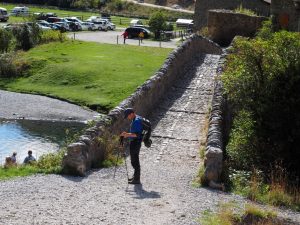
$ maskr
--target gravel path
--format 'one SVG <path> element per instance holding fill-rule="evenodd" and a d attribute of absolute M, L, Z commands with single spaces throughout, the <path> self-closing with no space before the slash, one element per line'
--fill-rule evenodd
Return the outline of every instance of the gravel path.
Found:
<path fill-rule="evenodd" d="M 0 90 L 0 104 L 1 108 L 0 113 L 0 118 L 9 119 L 16 119 L 39 120 L 68 121 L 73 121 L 82 122 L 93 119 L 99 114 L 92 111 L 70 103 L 63 101 L 43 96 L 29 94 L 25 94 L 6 91 Z"/>
<path fill-rule="evenodd" d="M 215 210 L 219 202 L 234 201 L 242 204 L 246 201 L 240 197 L 205 188 L 195 188 L 192 184 L 193 179 L 197 172 L 199 165 L 199 143 L 203 137 L 202 130 L 212 93 L 213 77 L 219 56 L 207 55 L 200 58 L 196 66 L 189 71 L 186 78 L 177 83 L 155 111 L 151 117 L 154 124 L 153 145 L 150 149 L 142 148 L 141 155 L 142 176 L 141 177 L 142 185 L 128 185 L 127 180 L 125 166 L 117 168 L 116 179 L 112 179 L 114 168 L 110 168 L 91 171 L 89 175 L 84 178 L 53 175 L 39 175 L 0 182 L 0 196 L 1 200 L 0 209 L 0 224 L 10 225 L 45 224 L 108 225 L 189 225 L 198 224 L 197 220 L 203 211 L 208 209 Z M 288 211 L 281 213 L 295 221 L 300 221 L 300 215 Z M 132 173 L 131 166 L 128 166 L 130 174 Z M 127 158 L 127 165 L 131 164 Z"/>

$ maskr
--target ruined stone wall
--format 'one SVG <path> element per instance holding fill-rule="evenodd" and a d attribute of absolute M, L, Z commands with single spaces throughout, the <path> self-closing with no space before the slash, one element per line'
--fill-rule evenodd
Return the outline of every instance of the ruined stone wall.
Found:
<path fill-rule="evenodd" d="M 202 27 L 203 27 L 207 26 L 208 16 L 208 11 L 212 9 L 224 9 L 233 10 L 241 6 L 244 8 L 249 9 L 257 13 L 257 15 L 265 16 L 269 16 L 270 12 L 270 4 L 265 2 L 262 0 L 197 0 L 196 2 L 195 9 L 194 24 L 195 31 L 200 31 Z"/>
<path fill-rule="evenodd" d="M 271 5 L 271 13 L 273 17 L 273 21 L 278 29 L 286 29 L 292 31 L 300 31 L 300 1 L 296 6 L 294 0 L 272 0 Z"/>
<path fill-rule="evenodd" d="M 77 142 L 68 146 L 67 153 L 63 160 L 63 167 L 64 173 L 84 176 L 89 169 L 97 166 L 104 158 L 104 147 L 100 141 L 99 143 L 99 137 L 103 137 L 106 133 L 118 135 L 120 131 L 128 128 L 128 124 L 123 118 L 123 110 L 128 107 L 134 108 L 139 115 L 144 116 L 148 115 L 172 85 L 176 79 L 185 74 L 185 70 L 192 66 L 193 61 L 199 53 L 216 54 L 221 54 L 222 52 L 221 48 L 213 42 L 207 39 L 197 35 L 194 35 L 186 41 L 169 55 L 162 67 L 149 79 L 143 84 L 130 96 L 122 102 L 107 115 L 102 118 L 95 126 L 89 129 L 79 138 Z"/>
<path fill-rule="evenodd" d="M 268 19 L 267 17 L 255 16 L 251 16 L 239 13 L 234 12 L 229 10 L 209 10 L 208 15 L 208 31 L 212 40 L 222 46 L 228 46 L 236 35 L 248 37 L 253 37 L 261 26 L 263 21 Z"/>

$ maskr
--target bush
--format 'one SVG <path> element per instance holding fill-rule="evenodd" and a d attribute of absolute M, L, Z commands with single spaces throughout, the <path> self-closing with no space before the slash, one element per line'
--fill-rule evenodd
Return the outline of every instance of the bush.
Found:
<path fill-rule="evenodd" d="M 152 14 L 150 18 L 149 23 L 150 30 L 154 33 L 155 37 L 155 39 L 159 39 L 161 31 L 165 30 L 166 28 L 166 23 L 167 19 L 165 14 L 160 11 L 157 12 Z"/>
<path fill-rule="evenodd" d="M 17 69 L 14 63 L 14 58 L 12 54 L 5 53 L 5 54 L 0 55 L 0 78 L 5 78 L 16 77 L 17 75 Z"/>
<path fill-rule="evenodd" d="M 271 34 L 270 28 L 263 28 L 264 33 L 260 33 L 257 38 L 252 40 L 240 39 L 236 42 L 233 48 L 233 53 L 229 56 L 225 71 L 222 77 L 225 91 L 234 109 L 234 116 L 233 129 L 231 133 L 229 143 L 226 150 L 233 163 L 241 169 L 248 169 L 253 162 L 255 167 L 268 171 L 269 165 L 279 159 L 283 159 L 284 166 L 288 166 L 289 171 L 294 171 L 299 177 L 300 173 L 300 167 L 298 161 L 300 155 L 300 151 L 297 150 L 300 143 L 300 97 L 299 93 L 300 85 L 300 34 L 283 31 Z"/>
<path fill-rule="evenodd" d="M 58 41 L 62 42 L 66 40 L 67 39 L 65 34 L 60 32 L 61 31 L 48 30 L 47 31 L 43 31 L 41 35 L 41 38 L 40 43 L 46 43 Z"/>
<path fill-rule="evenodd" d="M 16 39 L 16 47 L 17 49 L 28 50 L 36 45 L 40 42 L 40 38 L 41 32 L 37 24 L 33 23 L 31 25 L 23 24 L 17 27 L 14 27 L 12 31 L 14 36 Z"/>
<path fill-rule="evenodd" d="M 62 160 L 64 155 L 66 151 L 65 149 L 61 149 L 59 152 L 46 154 L 42 155 L 37 162 L 36 167 L 41 171 L 39 172 L 48 173 L 61 173 L 62 169 Z"/>
<path fill-rule="evenodd" d="M 11 32 L 4 29 L 0 29 L 0 53 L 3 53 L 8 52 L 9 48 L 11 42 L 13 37 Z"/>

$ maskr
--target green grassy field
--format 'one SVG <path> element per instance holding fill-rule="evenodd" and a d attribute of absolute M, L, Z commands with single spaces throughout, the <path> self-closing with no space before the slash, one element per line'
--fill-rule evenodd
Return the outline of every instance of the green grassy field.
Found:
<path fill-rule="evenodd" d="M 30 65 L 27 76 L 17 79 L 10 80 L 0 79 L 0 84 L 2 88 L 14 91 L 44 94 L 64 99 L 84 105 L 102 112 L 106 112 L 116 106 L 133 92 L 141 84 L 158 70 L 169 53 L 171 49 L 144 47 L 124 45 L 116 45 L 92 43 L 75 41 L 67 41 L 63 43 L 53 43 L 39 46 L 27 52 L 20 54 L 20 60 Z"/>

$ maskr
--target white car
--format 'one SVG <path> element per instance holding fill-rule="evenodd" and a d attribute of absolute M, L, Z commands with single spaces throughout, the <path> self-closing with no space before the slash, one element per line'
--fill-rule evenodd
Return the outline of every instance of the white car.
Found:
<path fill-rule="evenodd" d="M 82 22 L 81 24 L 82 30 L 87 30 L 92 31 L 97 30 L 97 28 L 94 23 L 88 22 Z"/>
<path fill-rule="evenodd" d="M 29 16 L 29 8 L 27 7 L 14 7 L 11 12 L 10 15 L 17 16 Z"/>
<path fill-rule="evenodd" d="M 108 20 L 110 19 L 100 19 L 107 22 L 106 24 L 107 30 L 115 30 L 116 29 L 116 25 L 113 23 Z"/>
<path fill-rule="evenodd" d="M 5 8 L 1 8 L 0 6 L 0 21 L 7 22 L 9 18 L 7 11 Z"/>

